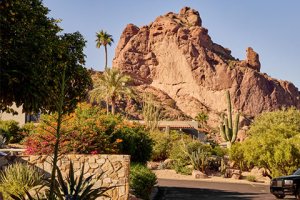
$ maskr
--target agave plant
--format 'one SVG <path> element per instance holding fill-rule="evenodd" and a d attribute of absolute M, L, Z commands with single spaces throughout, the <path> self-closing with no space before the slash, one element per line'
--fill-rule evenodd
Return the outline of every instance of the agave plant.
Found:
<path fill-rule="evenodd" d="M 66 181 L 64 181 L 61 171 L 57 168 L 57 178 L 55 186 L 55 194 L 59 200 L 92 200 L 97 198 L 101 196 L 108 196 L 103 193 L 112 188 L 108 187 L 93 188 L 95 184 L 96 183 L 92 181 L 93 175 L 91 175 L 84 179 L 84 165 L 82 169 L 80 176 L 75 178 L 73 165 L 70 161 L 70 167 L 69 174 Z"/>
<path fill-rule="evenodd" d="M 54 188 L 55 199 L 60 200 L 93 200 L 99 197 L 108 197 L 104 193 L 114 187 L 101 187 L 95 188 L 96 181 L 93 181 L 93 174 L 84 179 L 84 166 L 82 169 L 79 177 L 75 177 L 74 169 L 71 161 L 70 164 L 70 168 L 69 173 L 65 181 L 59 168 L 57 168 L 57 177 L 55 181 Z M 45 189 L 46 195 L 41 195 L 36 192 L 36 197 L 33 197 L 30 192 L 27 191 L 25 196 L 19 197 L 11 195 L 14 200 L 23 200 L 27 199 L 32 200 L 43 200 L 48 199 L 47 196 L 49 193 L 50 180 L 47 180 L 47 183 L 41 187 L 46 187 Z"/>

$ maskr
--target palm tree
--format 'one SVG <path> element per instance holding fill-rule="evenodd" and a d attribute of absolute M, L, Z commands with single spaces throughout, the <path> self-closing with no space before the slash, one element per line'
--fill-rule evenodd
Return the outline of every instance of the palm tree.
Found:
<path fill-rule="evenodd" d="M 131 88 L 127 85 L 130 80 L 131 80 L 130 76 L 125 75 L 120 72 L 116 69 L 108 69 L 95 81 L 94 88 L 90 93 L 90 96 L 92 101 L 101 102 L 104 98 L 107 102 L 107 106 L 108 104 L 109 99 L 111 103 L 111 114 L 115 114 L 116 101 L 119 99 L 123 98 L 124 96 L 133 97 L 133 92 Z"/>
<path fill-rule="evenodd" d="M 114 42 L 114 41 L 112 37 L 113 36 L 109 34 L 105 31 L 102 30 L 96 33 L 97 40 L 96 38 L 96 47 L 99 48 L 103 45 L 105 49 L 105 71 L 107 68 L 107 45 L 111 46 L 112 42 Z"/>

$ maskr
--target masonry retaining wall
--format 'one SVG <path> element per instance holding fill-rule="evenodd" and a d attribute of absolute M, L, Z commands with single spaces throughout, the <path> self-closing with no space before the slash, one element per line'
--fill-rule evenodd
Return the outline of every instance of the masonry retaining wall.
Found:
<path fill-rule="evenodd" d="M 94 174 L 95 178 L 101 174 L 101 178 L 96 182 L 95 186 L 109 187 L 116 186 L 107 192 L 109 198 L 98 198 L 100 199 L 123 200 L 127 200 L 129 193 L 129 178 L 130 160 L 130 156 L 126 155 L 107 155 L 103 154 L 95 155 L 76 155 L 70 154 L 61 156 L 57 164 L 61 171 L 64 176 L 67 176 L 70 166 L 70 161 L 72 161 L 76 177 L 80 175 L 83 165 L 84 167 L 84 178 Z M 41 170 L 45 172 L 50 174 L 52 169 L 51 164 L 52 157 L 44 155 L 32 155 L 30 156 L 21 156 L 9 157 L 11 156 L 0 157 L 0 167 L 1 167 L 13 162 L 19 161 L 31 163 Z"/>

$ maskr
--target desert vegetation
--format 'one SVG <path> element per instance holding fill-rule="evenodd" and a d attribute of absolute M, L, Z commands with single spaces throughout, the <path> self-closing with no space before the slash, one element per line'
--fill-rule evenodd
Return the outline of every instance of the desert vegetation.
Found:
<path fill-rule="evenodd" d="M 104 154 L 120 154 L 130 155 L 131 161 L 130 187 L 132 193 L 141 198 L 148 199 L 153 187 L 157 182 L 157 177 L 151 169 L 172 169 L 181 174 L 205 177 L 212 175 L 227 177 L 233 176 L 231 170 L 246 171 L 256 167 L 263 168 L 264 176 L 273 177 L 292 173 L 300 164 L 300 111 L 296 108 L 284 108 L 269 112 L 263 112 L 250 123 L 243 142 L 237 140 L 241 118 L 238 109 L 234 107 L 229 91 L 225 92 L 227 107 L 226 111 L 220 114 L 220 126 L 208 125 L 210 110 L 202 111 L 193 118 L 200 124 L 195 130 L 198 134 L 202 133 L 205 137 L 201 140 L 197 137 L 178 128 L 172 130 L 168 127 L 159 127 L 159 121 L 165 120 L 162 114 L 164 104 L 173 109 L 177 108 L 177 102 L 163 92 L 157 94 L 166 99 L 163 103 L 157 102 L 151 93 L 144 91 L 137 96 L 132 87 L 136 84 L 131 76 L 119 70 L 107 67 L 107 45 L 112 45 L 113 36 L 102 30 L 96 33 L 96 48 L 105 47 L 105 71 L 92 76 L 84 66 L 85 58 L 83 51 L 86 42 L 79 32 L 60 35 L 61 28 L 58 20 L 47 17 L 49 11 L 40 0 L 2 0 L 0 4 L 1 18 L 1 45 L 0 104 L 1 112 L 17 113 L 10 107 L 14 104 L 23 107 L 23 111 L 32 114 L 42 113 L 38 124 L 27 123 L 21 127 L 15 120 L 0 120 L 0 146 L 4 149 L 8 144 L 15 143 L 24 146 L 26 155 L 52 155 L 50 177 L 43 176 L 38 168 L 22 163 L 9 164 L 0 172 L 0 190 L 6 199 L 24 199 L 28 198 L 47 199 L 95 199 L 106 194 L 110 187 L 102 187 L 94 188 L 93 175 L 84 176 L 84 166 L 79 174 L 75 174 L 72 161 L 69 165 L 69 173 L 66 179 L 57 165 L 59 156 L 65 154 L 83 154 L 87 155 Z M 137 116 L 145 122 L 142 123 L 128 118 L 120 113 L 118 108 L 122 101 L 128 103 L 134 99 L 140 99 L 139 106 L 135 105 L 139 112 Z M 239 62 L 233 61 L 227 65 L 234 71 Z M 250 175 L 245 178 L 252 182 L 257 181 L 255 176 Z M 156 167 L 152 167 L 150 163 L 157 163 Z M 155 58 L 150 57 L 151 62 L 155 62 Z M 227 145 L 222 145 L 223 140 Z"/>
<path fill-rule="evenodd" d="M 250 127 L 249 136 L 244 142 L 233 145 L 233 147 L 230 152 L 230 158 L 243 167 L 249 167 L 258 166 L 267 169 L 266 174 L 270 177 L 274 177 L 282 175 L 290 174 L 296 170 L 300 163 L 300 139 L 300 111 L 294 108 L 291 108 L 272 112 L 264 113 L 258 116 Z"/>

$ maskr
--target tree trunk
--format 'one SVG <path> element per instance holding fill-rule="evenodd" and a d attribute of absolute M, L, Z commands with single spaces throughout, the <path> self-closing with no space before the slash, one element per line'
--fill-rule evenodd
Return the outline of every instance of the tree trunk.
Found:
<path fill-rule="evenodd" d="M 115 113 L 115 107 L 116 101 L 115 103 L 116 100 L 114 96 L 112 96 L 111 99 L 112 103 L 111 101 L 112 105 L 112 108 L 111 108 L 113 116 Z"/>
<path fill-rule="evenodd" d="M 109 113 L 109 104 L 108 97 L 106 97 L 106 106 L 107 116 Z"/>
<path fill-rule="evenodd" d="M 104 45 L 105 51 L 105 70 L 107 70 L 107 45 Z"/>

